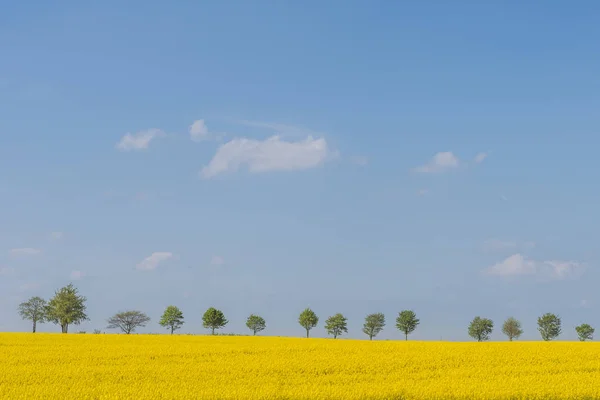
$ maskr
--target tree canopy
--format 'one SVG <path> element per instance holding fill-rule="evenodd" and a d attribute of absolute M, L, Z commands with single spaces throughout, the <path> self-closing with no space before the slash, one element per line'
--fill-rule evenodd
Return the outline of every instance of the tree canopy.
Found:
<path fill-rule="evenodd" d="M 343 333 L 347 333 L 347 318 L 342 315 L 340 312 L 326 319 L 325 328 L 328 334 L 333 335 L 334 339 L 335 339 Z"/>
<path fill-rule="evenodd" d="M 47 320 L 61 326 L 62 333 L 68 333 L 68 328 L 70 324 L 78 325 L 82 322 L 89 319 L 86 313 L 86 307 L 85 303 L 87 299 L 83 296 L 79 295 L 78 289 L 73 286 L 73 284 L 70 284 L 56 291 L 54 297 L 48 302 L 45 314 Z"/>
<path fill-rule="evenodd" d="M 298 322 L 306 331 L 306 337 L 309 338 L 309 331 L 313 328 L 317 326 L 319 319 L 315 313 L 309 308 L 307 308 L 300 314 Z"/>
<path fill-rule="evenodd" d="M 257 315 L 251 314 L 248 318 L 246 322 L 246 326 L 252 331 L 255 336 L 257 332 L 263 331 L 266 327 L 266 323 L 265 320 L 261 317 Z"/>
<path fill-rule="evenodd" d="M 561 319 L 553 313 L 547 313 L 538 318 L 538 331 L 540 332 L 541 336 L 544 341 L 549 341 L 554 339 L 558 337 L 562 332 L 561 327 Z"/>
<path fill-rule="evenodd" d="M 470 324 L 468 330 L 469 335 L 475 339 L 480 342 L 489 340 L 489 337 L 493 330 L 493 324 L 492 320 L 486 318 L 482 318 L 477 315 Z"/>
<path fill-rule="evenodd" d="M 523 330 L 522 330 L 520 321 L 519 321 L 512 317 L 509 317 L 503 324 L 502 328 L 502 332 L 509 338 L 509 341 L 513 341 L 513 339 L 517 339 L 523 334 Z"/>
<path fill-rule="evenodd" d="M 579 340 L 581 341 L 592 340 L 595 329 L 591 326 L 588 324 L 584 324 L 580 325 L 575 328 L 578 335 Z"/>
<path fill-rule="evenodd" d="M 184 323 L 184 319 L 182 311 L 176 306 L 170 305 L 165 310 L 159 322 L 160 325 L 170 330 L 170 332 L 172 335 L 174 331 L 180 329 Z"/>
<path fill-rule="evenodd" d="M 223 313 L 223 312 L 212 307 L 204 313 L 203 318 L 203 324 L 204 328 L 211 329 L 214 336 L 216 329 L 222 329 L 228 322 Z"/>
<path fill-rule="evenodd" d="M 383 313 L 375 313 L 369 315 L 365 318 L 365 322 L 363 326 L 363 332 L 368 335 L 370 340 L 382 331 L 385 325 L 385 317 Z"/>
<path fill-rule="evenodd" d="M 121 329 L 125 334 L 129 334 L 139 327 L 144 327 L 151 319 L 145 314 L 139 311 L 132 310 L 130 311 L 126 311 L 120 312 L 108 319 L 108 329 Z"/>
<path fill-rule="evenodd" d="M 409 334 L 411 334 L 416 329 L 420 322 L 417 318 L 415 312 L 411 310 L 405 310 L 400 312 L 396 320 L 396 326 L 399 330 L 405 334 L 405 340 L 407 340 Z"/>
<path fill-rule="evenodd" d="M 36 296 L 31 298 L 25 302 L 21 303 L 18 308 L 20 316 L 25 320 L 29 320 L 32 321 L 32 332 L 35 333 L 36 331 L 37 323 L 41 323 L 45 322 L 46 318 L 46 307 L 47 305 L 45 300 L 41 298 Z"/>

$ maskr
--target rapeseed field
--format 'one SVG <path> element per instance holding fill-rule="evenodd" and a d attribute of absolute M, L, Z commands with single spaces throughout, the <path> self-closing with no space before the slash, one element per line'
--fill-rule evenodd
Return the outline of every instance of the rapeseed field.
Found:
<path fill-rule="evenodd" d="M 587 342 L 506 342 L 474 343 L 375 341 L 258 337 L 240 337 L 169 335 L 39 334 L 0 334 L 0 398 L 12 399 L 316 399 L 600 399 L 600 344 Z"/>

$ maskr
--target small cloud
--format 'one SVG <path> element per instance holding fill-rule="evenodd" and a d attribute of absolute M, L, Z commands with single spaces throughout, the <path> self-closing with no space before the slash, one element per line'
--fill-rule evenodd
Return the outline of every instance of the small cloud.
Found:
<path fill-rule="evenodd" d="M 144 260 L 137 264 L 136 269 L 141 270 L 153 270 L 157 268 L 160 263 L 169 259 L 173 257 L 173 254 L 169 252 L 154 252 L 148 257 L 144 259 Z"/>
<path fill-rule="evenodd" d="M 84 273 L 80 271 L 75 270 L 71 272 L 70 277 L 71 280 L 78 280 L 82 279 L 85 275 Z"/>
<path fill-rule="evenodd" d="M 41 253 L 41 249 L 29 248 L 16 248 L 10 250 L 10 255 L 14 257 L 20 257 L 37 255 Z"/>
<path fill-rule="evenodd" d="M 219 174 L 238 171 L 241 166 L 246 166 L 251 173 L 260 173 L 270 171 L 282 171 L 303 170 L 317 167 L 323 164 L 327 159 L 334 154 L 330 151 L 324 138 L 314 139 L 310 136 L 304 140 L 295 142 L 282 141 L 277 135 L 262 141 L 244 138 L 236 138 L 220 146 L 208 165 L 201 170 L 200 175 L 203 179 L 209 179 Z"/>
<path fill-rule="evenodd" d="M 417 191 L 417 195 L 420 196 L 424 196 L 428 194 L 429 192 L 429 190 L 427 189 L 421 189 Z"/>
<path fill-rule="evenodd" d="M 3 266 L 1 267 L 0 268 L 0 276 L 6 276 L 13 275 L 15 271 L 15 270 L 13 267 Z"/>
<path fill-rule="evenodd" d="M 53 232 L 50 234 L 50 238 L 53 240 L 61 240 L 64 236 L 65 235 L 61 232 Z"/>
<path fill-rule="evenodd" d="M 580 303 L 580 307 L 585 308 L 587 308 L 589 306 L 589 302 L 587 300 L 583 299 Z"/>
<path fill-rule="evenodd" d="M 224 264 L 224 260 L 222 257 L 218 256 L 213 256 L 211 260 L 210 264 L 216 266 L 222 265 Z"/>
<path fill-rule="evenodd" d="M 209 138 L 209 134 L 208 129 L 203 119 L 197 120 L 192 123 L 189 128 L 189 132 L 191 140 L 198 142 L 205 140 Z"/>
<path fill-rule="evenodd" d="M 165 136 L 164 132 L 158 129 L 150 129 L 148 130 L 139 132 L 135 134 L 128 133 L 117 143 L 116 148 L 120 151 L 135 151 L 146 150 L 149 146 L 152 140 L 158 137 Z"/>
<path fill-rule="evenodd" d="M 562 280 L 568 278 L 573 278 L 579 276 L 585 268 L 584 264 L 574 261 L 538 261 L 529 259 L 518 253 L 517 253 L 494 265 L 486 269 L 485 272 L 490 275 L 503 276 L 536 275 L 557 280 Z"/>
<path fill-rule="evenodd" d="M 354 164 L 361 166 L 365 166 L 367 165 L 369 161 L 367 157 L 365 156 L 354 156 L 350 158 L 350 161 Z"/>
<path fill-rule="evenodd" d="M 416 172 L 425 173 L 437 173 L 446 171 L 452 169 L 459 167 L 459 159 L 451 152 L 437 152 L 427 164 L 412 169 Z"/>
<path fill-rule="evenodd" d="M 19 286 L 19 290 L 20 292 L 24 292 L 36 290 L 42 286 L 38 283 L 33 282 L 31 283 L 26 283 Z"/>
<path fill-rule="evenodd" d="M 484 161 L 487 158 L 488 154 L 484 152 L 481 152 L 477 154 L 474 159 L 475 163 L 479 164 L 480 163 Z"/>
<path fill-rule="evenodd" d="M 508 201 L 508 199 L 505 195 L 501 194 L 500 196 L 501 200 L 506 201 Z"/>

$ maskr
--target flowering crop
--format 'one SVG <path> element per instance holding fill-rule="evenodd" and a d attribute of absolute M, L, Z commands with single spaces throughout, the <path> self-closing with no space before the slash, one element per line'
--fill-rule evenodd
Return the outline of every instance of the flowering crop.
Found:
<path fill-rule="evenodd" d="M 0 334 L 0 398 L 17 399 L 295 399 L 600 399 L 600 344 L 575 342 L 533 342 L 473 343 L 377 341 L 256 337 L 237 337 L 170 335 L 70 335 L 37 334 Z"/>

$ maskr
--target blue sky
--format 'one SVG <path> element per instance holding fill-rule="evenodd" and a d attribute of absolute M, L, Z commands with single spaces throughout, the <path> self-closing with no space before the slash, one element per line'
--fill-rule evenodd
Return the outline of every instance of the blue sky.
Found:
<path fill-rule="evenodd" d="M 323 320 L 340 311 L 349 318 L 349 337 L 364 338 L 360 330 L 366 313 L 385 312 L 389 324 L 379 338 L 402 338 L 393 321 L 401 309 L 414 309 L 422 320 L 414 339 L 467 340 L 466 325 L 476 314 L 495 320 L 497 327 L 492 339 L 503 339 L 498 327 L 508 315 L 522 319 L 526 339 L 537 339 L 536 317 L 551 311 L 563 317 L 564 339 L 575 339 L 574 325 L 584 322 L 599 326 L 597 222 L 600 218 L 597 156 L 600 101 L 599 3 L 584 0 L 575 7 L 564 2 L 462 2 L 308 1 L 289 4 L 278 2 L 127 2 L 106 1 L 94 6 L 68 0 L 60 3 L 22 2 L 3 7 L 0 25 L 0 331 L 29 330 L 29 322 L 19 320 L 15 307 L 33 294 L 49 298 L 56 289 L 72 281 L 88 299 L 89 321 L 75 330 L 105 329 L 107 317 L 122 309 L 140 309 L 154 319 L 142 332 L 163 331 L 156 323 L 166 305 L 179 305 L 187 319 L 182 332 L 202 332 L 201 315 L 210 305 L 222 309 L 231 322 L 225 332 L 245 332 L 245 319 L 251 312 L 265 316 L 269 335 L 303 335 L 296 316 L 308 305 L 322 318 L 313 335 L 324 336 Z M 40 331 L 58 331 L 58 327 L 45 323 Z"/>

